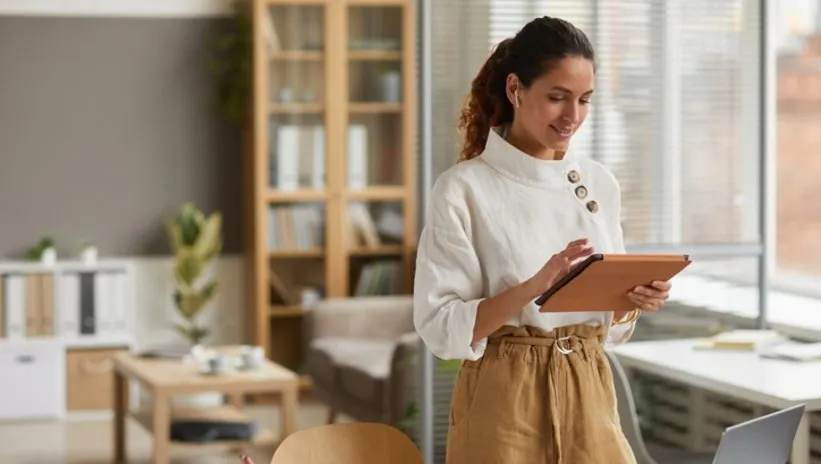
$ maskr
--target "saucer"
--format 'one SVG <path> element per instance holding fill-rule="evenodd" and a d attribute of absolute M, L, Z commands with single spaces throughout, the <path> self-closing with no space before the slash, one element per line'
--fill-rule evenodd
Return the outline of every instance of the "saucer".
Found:
<path fill-rule="evenodd" d="M 201 375 L 214 376 L 220 376 L 225 375 L 231 373 L 231 369 L 226 369 L 222 371 L 214 371 L 210 369 L 208 365 L 204 365 L 200 367 L 199 372 Z"/>

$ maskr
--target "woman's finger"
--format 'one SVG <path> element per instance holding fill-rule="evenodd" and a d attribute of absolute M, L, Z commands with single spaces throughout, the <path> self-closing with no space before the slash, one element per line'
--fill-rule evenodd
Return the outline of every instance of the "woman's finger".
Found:
<path fill-rule="evenodd" d="M 660 291 L 664 292 L 668 292 L 671 288 L 671 283 L 668 281 L 653 281 L 651 284 L 652 288 L 654 288 Z"/>
<path fill-rule="evenodd" d="M 559 254 L 567 258 L 571 261 L 588 256 L 593 253 L 593 249 L 584 245 L 578 245 L 564 250 Z"/>
<path fill-rule="evenodd" d="M 650 302 L 651 300 L 650 298 L 643 295 L 638 294 L 634 293 L 629 293 L 628 297 L 632 303 L 640 305 L 643 304 Z"/>
<path fill-rule="evenodd" d="M 628 297 L 634 305 L 635 304 L 643 310 L 648 311 L 654 311 L 660 307 L 662 302 L 661 300 L 637 294 L 630 293 Z"/>
<path fill-rule="evenodd" d="M 587 243 L 589 239 L 585 238 L 581 238 L 572 241 L 568 243 L 567 247 L 578 245 L 583 245 Z"/>
<path fill-rule="evenodd" d="M 637 287 L 633 291 L 634 293 L 654 298 L 666 299 L 667 292 L 665 291 L 656 289 L 652 287 L 641 286 Z"/>

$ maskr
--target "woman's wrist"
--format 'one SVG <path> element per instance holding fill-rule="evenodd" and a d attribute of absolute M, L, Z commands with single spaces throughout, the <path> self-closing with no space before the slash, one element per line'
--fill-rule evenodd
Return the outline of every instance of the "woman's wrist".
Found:
<path fill-rule="evenodd" d="M 520 293 L 530 300 L 538 298 L 542 292 L 539 288 L 531 278 L 526 280 L 519 285 Z"/>
<path fill-rule="evenodd" d="M 634 309 L 629 311 L 615 311 L 612 325 L 618 325 L 630 323 L 635 321 L 639 317 L 641 312 L 639 308 Z"/>

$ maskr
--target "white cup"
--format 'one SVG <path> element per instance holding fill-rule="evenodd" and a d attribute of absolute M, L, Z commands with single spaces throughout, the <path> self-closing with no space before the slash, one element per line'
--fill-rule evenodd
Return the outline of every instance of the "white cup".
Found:
<path fill-rule="evenodd" d="M 243 346 L 241 352 L 242 367 L 251 369 L 256 368 L 262 365 L 265 358 L 265 354 L 262 347 L 254 346 Z"/>
<path fill-rule="evenodd" d="M 215 374 L 220 374 L 224 373 L 228 370 L 229 366 L 228 358 L 224 355 L 218 354 L 208 360 L 208 365 L 210 373 Z"/>

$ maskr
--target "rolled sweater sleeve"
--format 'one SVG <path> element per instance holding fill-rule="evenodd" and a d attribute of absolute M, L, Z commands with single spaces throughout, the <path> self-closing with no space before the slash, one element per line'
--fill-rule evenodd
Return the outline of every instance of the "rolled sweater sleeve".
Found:
<path fill-rule="evenodd" d="M 434 355 L 442 359 L 464 359 L 477 360 L 483 355 L 487 344 L 487 338 L 471 345 L 478 307 L 482 299 L 483 277 L 479 259 L 470 239 L 465 225 L 467 210 L 456 203 L 437 197 L 434 191 L 433 206 L 419 240 L 414 283 L 414 326 L 421 338 Z"/>

